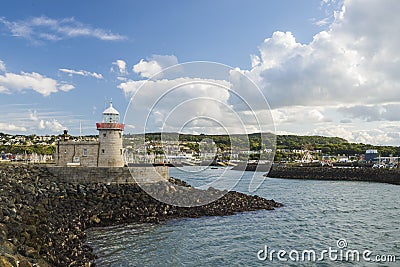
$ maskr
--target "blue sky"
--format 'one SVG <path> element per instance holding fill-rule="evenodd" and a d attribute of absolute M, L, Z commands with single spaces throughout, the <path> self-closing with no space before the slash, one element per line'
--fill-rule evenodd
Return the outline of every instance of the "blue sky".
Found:
<path fill-rule="evenodd" d="M 389 41 L 372 42 L 372 37 L 387 39 L 389 33 L 395 45 L 398 33 L 389 30 L 397 27 L 398 19 L 393 20 L 396 1 L 342 1 L 336 0 L 276 1 L 49 1 L 2 1 L 0 6 L 0 106 L 3 110 L 0 120 L 0 132 L 26 134 L 57 134 L 65 127 L 73 134 L 79 134 L 79 122 L 83 122 L 83 134 L 96 134 L 94 123 L 99 120 L 106 100 L 113 99 L 114 106 L 124 113 L 137 82 L 145 79 L 157 69 L 179 63 L 200 60 L 218 62 L 236 68 L 256 82 L 271 105 L 277 133 L 337 135 L 358 142 L 398 144 L 399 118 L 393 115 L 400 107 L 395 90 L 398 82 L 393 69 L 398 66 L 397 55 L 390 55 L 390 62 L 386 61 L 387 53 L 397 53 Z M 383 52 L 371 55 L 371 51 Z M 360 92 L 364 93 L 355 101 Z"/>

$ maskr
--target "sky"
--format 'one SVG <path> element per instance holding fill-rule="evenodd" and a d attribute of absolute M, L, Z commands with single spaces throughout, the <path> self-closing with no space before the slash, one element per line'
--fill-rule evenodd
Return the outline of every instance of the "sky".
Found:
<path fill-rule="evenodd" d="M 101 114 L 111 99 L 126 121 L 126 133 L 142 132 L 144 122 L 146 131 L 181 131 L 195 133 L 224 133 L 251 132 L 268 129 L 280 134 L 339 136 L 351 141 L 381 145 L 400 145 L 400 53 L 398 47 L 400 40 L 400 18 L 397 13 L 400 8 L 400 2 L 396 0 L 314 0 L 294 1 L 290 0 L 150 1 L 51 1 L 3 0 L 0 6 L 0 132 L 15 134 L 58 134 L 67 128 L 71 134 L 96 134 L 95 122 L 101 121 Z M 193 61 L 210 62 L 209 64 L 197 64 L 195 73 L 191 72 L 189 64 L 172 67 L 161 75 L 152 76 L 168 67 Z M 157 98 L 169 89 L 181 83 L 191 84 L 179 88 L 157 102 Z M 214 74 L 222 69 L 229 72 L 227 76 Z M 243 101 L 249 104 L 245 110 Z"/>

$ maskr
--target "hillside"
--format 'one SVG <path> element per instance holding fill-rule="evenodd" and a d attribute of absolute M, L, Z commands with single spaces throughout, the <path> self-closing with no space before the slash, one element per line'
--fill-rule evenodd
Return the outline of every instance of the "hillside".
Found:
<path fill-rule="evenodd" d="M 275 147 L 272 145 L 276 137 L 276 149 L 301 150 L 321 150 L 322 154 L 328 154 L 332 155 L 343 154 L 349 155 L 364 154 L 367 149 L 376 149 L 383 156 L 400 155 L 400 146 L 377 146 L 369 144 L 357 143 L 351 143 L 342 138 L 336 137 L 314 136 L 282 135 L 275 135 L 268 133 L 263 134 L 264 138 L 264 145 L 261 144 L 261 133 L 255 133 L 248 136 L 250 150 L 255 151 L 259 150 L 264 147 Z M 229 136 L 227 135 L 207 135 L 203 134 L 199 135 L 184 134 L 180 134 L 178 139 L 182 142 L 199 142 L 205 139 L 211 139 L 215 142 L 217 146 L 223 150 L 227 148 L 231 145 L 231 141 L 236 144 L 238 140 L 242 140 L 246 139 L 244 135 L 237 134 Z M 157 141 L 161 140 L 161 133 L 148 133 L 144 136 L 146 141 Z M 163 133 L 163 140 L 168 140 L 169 136 L 176 136 L 176 133 Z M 133 138 L 135 135 L 126 135 L 127 138 Z"/>
<path fill-rule="evenodd" d="M 261 133 L 248 134 L 248 145 L 246 136 L 242 134 L 226 135 L 208 135 L 202 134 L 198 135 L 186 134 L 179 134 L 179 141 L 186 144 L 186 146 L 194 150 L 198 150 L 198 143 L 207 139 L 212 139 L 221 151 L 229 150 L 232 143 L 235 146 L 245 147 L 252 151 L 258 151 L 265 148 L 275 148 L 281 150 L 321 150 L 322 154 L 336 155 L 341 154 L 351 155 L 362 154 L 369 149 L 376 149 L 383 156 L 400 155 L 400 146 L 376 146 L 368 144 L 358 143 L 351 143 L 342 138 L 336 137 L 314 136 L 280 135 L 274 135 L 270 133 L 263 134 L 263 145 L 261 142 Z M 61 138 L 58 136 L 14 135 L 0 133 L 0 153 L 24 154 L 22 153 L 52 154 L 55 149 L 55 142 Z M 146 133 L 145 140 L 149 142 L 156 142 L 161 140 L 161 133 Z M 175 133 L 163 133 L 163 140 L 174 140 L 177 134 Z M 136 138 L 140 135 L 125 134 L 125 146 L 131 140 Z M 95 136 L 88 136 L 82 138 L 92 140 L 96 138 Z M 71 136 L 72 140 L 80 137 L 75 137 Z M 276 148 L 274 144 L 276 139 Z"/>

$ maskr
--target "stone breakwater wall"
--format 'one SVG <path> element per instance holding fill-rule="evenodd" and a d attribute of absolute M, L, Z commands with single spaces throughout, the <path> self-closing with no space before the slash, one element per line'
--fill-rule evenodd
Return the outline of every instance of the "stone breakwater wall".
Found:
<path fill-rule="evenodd" d="M 358 181 L 379 182 L 395 184 L 400 184 L 400 169 L 386 169 L 364 168 L 340 168 L 318 167 L 283 167 L 273 166 L 267 176 L 274 178 L 297 179 L 324 180 L 339 180 Z"/>
<path fill-rule="evenodd" d="M 141 181 L 156 182 L 164 180 L 168 180 L 168 167 L 164 166 L 159 166 L 155 167 L 151 166 L 135 167 L 64 167 L 50 166 L 46 168 L 53 176 L 58 177 L 59 181 L 75 183 L 96 183 L 100 182 L 106 184 L 114 183 L 113 184 L 133 183 L 137 180 Z"/>
<path fill-rule="evenodd" d="M 233 167 L 232 170 L 243 171 L 264 172 L 268 172 L 270 169 L 272 164 L 254 164 L 252 163 L 248 164 L 242 163 L 244 164 L 238 164 L 238 165 Z"/>
<path fill-rule="evenodd" d="M 94 266 L 96 257 L 89 246 L 85 244 L 85 229 L 92 227 L 101 227 L 127 223 L 156 223 L 175 218 L 230 215 L 239 212 L 258 210 L 271 210 L 282 205 L 273 200 L 269 200 L 256 196 L 251 196 L 236 192 L 228 192 L 221 198 L 207 205 L 195 207 L 177 207 L 160 202 L 150 196 L 135 183 L 114 183 L 94 182 L 90 178 L 87 183 L 76 183 L 77 179 L 68 180 L 68 172 L 63 176 L 55 175 L 54 171 L 46 167 L 0 164 L 0 266 Z M 170 189 L 165 194 L 176 192 L 183 198 L 195 195 L 200 198 L 205 197 L 211 197 L 222 192 L 216 189 L 200 190 L 191 187 L 181 180 L 170 178 L 168 183 L 164 181 L 153 183 L 155 190 L 168 187 Z M 69 173 L 74 174 L 76 170 Z"/>

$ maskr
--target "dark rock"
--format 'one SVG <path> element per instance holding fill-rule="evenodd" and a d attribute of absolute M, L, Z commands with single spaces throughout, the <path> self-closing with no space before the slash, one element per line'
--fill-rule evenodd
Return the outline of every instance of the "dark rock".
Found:
<path fill-rule="evenodd" d="M 205 191 L 193 188 L 185 182 L 175 178 L 170 178 L 168 182 L 160 182 L 152 185 L 147 189 L 168 199 L 173 199 L 178 196 L 185 200 L 195 196 L 200 203 L 211 197 L 221 196 L 221 198 L 207 205 L 189 208 L 178 207 L 162 203 L 150 196 L 135 183 L 123 184 L 104 184 L 100 183 L 80 184 L 66 182 L 49 173 L 46 167 L 19 165 L 0 165 L 0 256 L 0 266 L 16 266 L 17 262 L 22 266 L 94 266 L 95 257 L 91 248 L 84 244 L 85 234 L 85 229 L 96 226 L 109 226 L 119 224 L 137 222 L 144 222 L 157 223 L 174 218 L 229 215 L 238 212 L 262 209 L 269 210 L 282 205 L 272 200 L 268 200 L 255 196 L 250 196 L 236 192 L 228 192 L 210 188 Z"/>
<path fill-rule="evenodd" d="M 7 257 L 0 255 L 0 266 L 5 267 L 13 267 L 13 265 L 12 265 Z"/>

